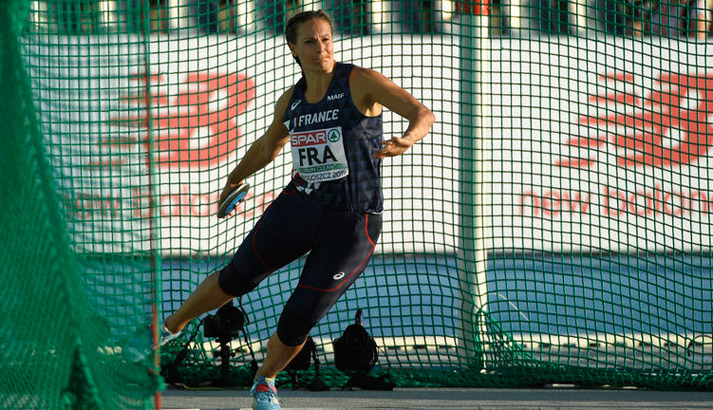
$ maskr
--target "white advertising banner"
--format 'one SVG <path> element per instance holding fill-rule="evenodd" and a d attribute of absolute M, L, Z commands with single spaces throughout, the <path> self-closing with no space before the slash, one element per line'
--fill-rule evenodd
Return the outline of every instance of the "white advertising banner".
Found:
<path fill-rule="evenodd" d="M 639 40 L 560 37 L 542 41 L 521 39 L 499 41 L 491 49 L 490 92 L 490 126 L 487 197 L 488 217 L 487 248 L 508 251 L 529 250 L 563 252 L 666 252 L 707 250 L 713 245 L 711 231 L 713 160 L 713 45 L 656 38 Z"/>
<path fill-rule="evenodd" d="M 484 196 L 485 243 L 486 250 L 571 252 L 699 251 L 710 247 L 713 204 L 711 148 L 713 144 L 713 46 L 658 38 L 641 41 L 606 38 L 592 39 L 564 37 L 493 40 L 474 80 L 483 86 L 484 117 L 483 142 L 485 183 L 475 189 Z M 146 47 L 139 39 L 108 37 L 65 37 L 64 43 L 44 42 L 40 35 L 25 41 L 26 61 L 32 77 L 36 100 L 77 249 L 84 252 L 137 252 L 157 246 L 165 254 L 223 254 L 232 252 L 260 214 L 287 182 L 293 165 L 288 151 L 248 181 L 255 187 L 238 213 L 225 221 L 215 218 L 216 200 L 230 170 L 270 123 L 276 99 L 299 78 L 298 69 L 282 39 L 257 39 L 249 37 L 154 38 Z M 403 156 L 385 160 L 384 183 L 387 210 L 380 252 L 454 252 L 463 231 L 460 226 L 460 78 L 457 36 L 371 36 L 337 41 L 337 59 L 377 69 L 414 94 L 434 111 L 438 121 L 429 137 Z M 385 138 L 402 134 L 407 122 L 389 111 L 385 115 Z"/>
<path fill-rule="evenodd" d="M 274 105 L 280 95 L 299 79 L 299 70 L 282 38 L 272 39 L 245 37 L 198 37 L 189 39 L 158 35 L 146 44 L 141 39 L 114 35 L 61 37 L 40 35 L 25 38 L 25 59 L 31 75 L 37 105 L 69 223 L 69 230 L 77 251 L 92 253 L 132 253 L 157 249 L 165 256 L 230 254 L 289 179 L 292 163 L 287 147 L 272 165 L 247 180 L 254 187 L 236 214 L 224 220 L 216 219 L 217 199 L 227 176 L 252 142 L 263 134 L 272 120 Z M 337 41 L 337 59 L 379 70 L 424 101 L 448 123 L 430 137 L 432 144 L 414 147 L 408 156 L 386 160 L 383 173 L 387 203 L 386 220 L 379 251 L 411 252 L 424 249 L 445 251 L 452 246 L 458 228 L 455 208 L 458 186 L 451 176 L 459 161 L 453 150 L 458 112 L 457 59 L 451 38 L 411 37 L 372 37 Z M 402 135 L 408 123 L 387 109 L 384 120 L 385 138 Z M 424 199 L 438 198 L 436 206 L 424 209 Z M 401 167 L 414 167 L 410 173 L 390 172 Z M 442 184 L 443 169 L 451 180 Z"/>

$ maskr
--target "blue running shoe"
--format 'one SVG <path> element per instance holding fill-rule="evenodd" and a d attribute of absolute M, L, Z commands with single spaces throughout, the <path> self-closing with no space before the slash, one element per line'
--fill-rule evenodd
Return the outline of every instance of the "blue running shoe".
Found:
<path fill-rule="evenodd" d="M 151 326 L 146 326 L 138 329 L 126 342 L 122 347 L 122 353 L 125 359 L 130 362 L 135 363 L 141 362 L 150 356 L 153 352 L 153 334 L 151 330 Z M 182 335 L 182 332 L 172 333 L 166 328 L 164 323 L 161 328 L 160 341 L 160 346 L 163 346 Z"/>
<path fill-rule="evenodd" d="M 281 403 L 277 395 L 277 391 L 273 381 L 267 381 L 264 376 L 258 376 L 258 377 L 249 393 L 254 397 L 253 410 L 279 410 L 281 409 L 280 405 Z"/>
<path fill-rule="evenodd" d="M 171 333 L 168 329 L 164 323 L 161 328 L 160 340 L 159 345 L 162 346 L 166 345 L 166 344 L 182 335 L 182 334 L 181 330 L 175 333 Z"/>

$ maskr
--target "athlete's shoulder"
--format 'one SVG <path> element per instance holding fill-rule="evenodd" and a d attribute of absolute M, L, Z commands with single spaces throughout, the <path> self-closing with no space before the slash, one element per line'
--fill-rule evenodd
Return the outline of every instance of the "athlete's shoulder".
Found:
<path fill-rule="evenodd" d="M 381 83 L 387 80 L 385 76 L 377 71 L 369 68 L 354 65 L 352 70 L 350 74 L 350 82 L 353 87 L 361 87 L 368 86 Z"/>
<path fill-rule="evenodd" d="M 278 99 L 276 105 L 276 114 L 279 116 L 283 115 L 286 111 L 290 101 L 294 92 L 295 86 L 292 86 L 283 93 Z"/>
<path fill-rule="evenodd" d="M 377 72 L 373 70 L 368 68 L 356 65 L 351 65 L 351 75 L 355 76 L 359 76 L 370 75 Z"/>

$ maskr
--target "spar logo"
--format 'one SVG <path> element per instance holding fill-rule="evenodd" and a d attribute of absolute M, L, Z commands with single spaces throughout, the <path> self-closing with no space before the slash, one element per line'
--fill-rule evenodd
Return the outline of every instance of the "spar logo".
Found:
<path fill-rule="evenodd" d="M 325 130 L 320 130 L 316 131 L 310 131 L 302 133 L 296 133 L 291 136 L 291 145 L 297 147 L 316 145 L 325 144 L 327 141 L 327 134 Z"/>
<path fill-rule="evenodd" d="M 90 162 L 92 166 L 113 167 L 126 165 L 128 155 L 148 148 L 150 135 L 154 140 L 153 150 L 156 154 L 156 164 L 162 168 L 207 168 L 225 162 L 230 153 L 235 151 L 242 139 L 243 132 L 236 122 L 236 117 L 247 111 L 248 106 L 255 96 L 254 81 L 241 73 L 191 72 L 184 76 L 177 90 L 170 88 L 164 75 L 145 75 L 139 72 L 130 77 L 138 93 L 121 96 L 120 101 L 134 114 L 112 117 L 108 123 L 115 134 L 101 140 L 101 147 L 111 154 L 103 159 Z M 146 89 L 152 94 L 146 96 Z"/>
<path fill-rule="evenodd" d="M 600 153 L 609 144 L 614 146 L 617 166 L 629 168 L 648 166 L 672 168 L 692 164 L 700 157 L 706 155 L 713 142 L 713 127 L 709 118 L 713 110 L 713 74 L 690 74 L 660 73 L 647 88 L 645 82 L 630 73 L 609 73 L 598 78 L 608 88 L 605 92 L 589 96 L 589 101 L 602 108 L 605 114 L 594 116 L 583 115 L 579 119 L 580 124 L 595 127 L 597 131 L 591 136 L 573 138 L 567 142 L 580 157 L 575 156 L 558 160 L 554 165 L 575 168 L 590 168 L 600 161 Z"/>
<path fill-rule="evenodd" d="M 333 129 L 331 130 L 330 130 L 328 134 L 328 138 L 331 143 L 335 143 L 339 141 L 341 139 L 341 135 L 337 130 Z"/>

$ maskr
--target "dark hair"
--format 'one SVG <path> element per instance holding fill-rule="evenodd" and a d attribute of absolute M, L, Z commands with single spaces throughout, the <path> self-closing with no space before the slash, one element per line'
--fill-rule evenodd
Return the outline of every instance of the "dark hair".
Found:
<path fill-rule="evenodd" d="M 299 13 L 290 18 L 286 25 L 285 31 L 285 35 L 288 42 L 297 43 L 297 30 L 302 23 L 315 19 L 322 19 L 328 22 L 333 31 L 333 24 L 331 19 L 322 9 L 315 11 L 307 11 Z"/>

